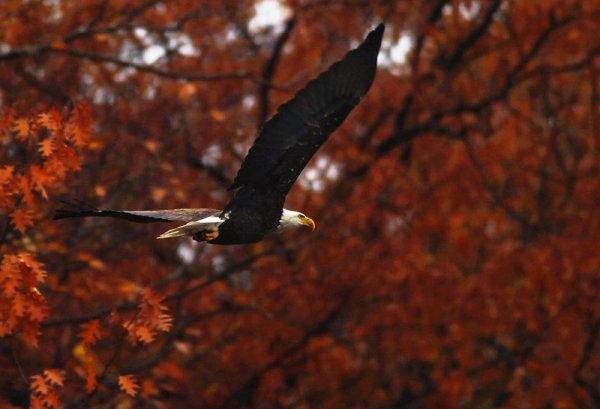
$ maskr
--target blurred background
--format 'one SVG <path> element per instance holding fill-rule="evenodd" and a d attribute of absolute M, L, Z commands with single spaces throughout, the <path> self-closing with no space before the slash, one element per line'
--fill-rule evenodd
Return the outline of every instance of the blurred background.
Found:
<path fill-rule="evenodd" d="M 3 0 L 0 7 L 0 407 L 237 408 L 600 408 L 600 180 L 599 176 L 600 2 L 572 0 L 220 1 L 157 0 Z M 316 155 L 288 196 L 286 208 L 301 210 L 316 221 L 317 231 L 290 231 L 255 245 L 222 247 L 181 240 L 153 239 L 172 225 L 139 225 L 108 219 L 50 221 L 61 199 L 78 200 L 102 208 L 135 210 L 186 207 L 222 207 L 230 198 L 227 188 L 263 122 L 296 91 L 355 46 L 380 22 L 387 24 L 376 79 L 368 95 Z"/>

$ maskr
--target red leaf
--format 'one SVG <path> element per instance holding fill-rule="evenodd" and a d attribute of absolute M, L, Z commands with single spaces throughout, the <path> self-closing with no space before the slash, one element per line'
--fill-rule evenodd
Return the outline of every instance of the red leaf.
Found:
<path fill-rule="evenodd" d="M 49 314 L 48 307 L 44 304 L 39 303 L 35 302 L 31 302 L 26 305 L 28 310 L 30 319 L 34 322 L 40 322 L 47 318 Z"/>
<path fill-rule="evenodd" d="M 4 281 L 2 283 L 2 292 L 9 297 L 15 296 L 20 285 L 21 276 L 15 273 L 15 274 L 9 272 L 5 274 L 3 270 Z M 10 267 L 4 266 L 4 269 L 10 269 Z"/>
<path fill-rule="evenodd" d="M 81 324 L 81 330 L 78 336 L 81 338 L 84 345 L 94 345 L 100 337 L 100 325 L 99 320 L 94 320 Z"/>
<path fill-rule="evenodd" d="M 90 394 L 97 388 L 98 384 L 98 383 L 95 371 L 93 365 L 92 361 L 91 360 L 86 363 L 85 368 L 86 391 L 89 395 Z"/>
<path fill-rule="evenodd" d="M 0 283 L 2 283 L 2 292 L 10 298 L 16 294 L 17 290 L 21 284 L 22 277 L 20 268 L 18 266 L 18 261 L 13 259 L 12 255 L 6 255 L 1 266 L 0 264 Z"/>
<path fill-rule="evenodd" d="M 22 293 L 18 292 L 19 293 L 14 293 L 14 295 L 12 299 L 12 313 L 18 318 L 22 318 L 25 314 L 27 305 L 26 304 L 26 300 Z"/>
<path fill-rule="evenodd" d="M 28 320 L 26 321 L 21 321 L 21 330 L 19 334 L 20 338 L 26 343 L 30 345 L 35 348 L 37 348 L 39 344 L 39 334 L 40 336 L 39 324 Z"/>
<path fill-rule="evenodd" d="M 33 218 L 31 212 L 26 208 L 21 207 L 16 209 L 11 215 L 12 223 L 19 232 L 24 233 L 28 227 L 33 225 Z"/>
<path fill-rule="evenodd" d="M 44 264 L 36 260 L 32 254 L 25 252 L 21 252 L 19 256 L 20 261 L 24 263 L 28 267 L 29 267 L 34 275 L 36 281 L 41 282 L 45 281 L 47 274 L 44 268 Z"/>

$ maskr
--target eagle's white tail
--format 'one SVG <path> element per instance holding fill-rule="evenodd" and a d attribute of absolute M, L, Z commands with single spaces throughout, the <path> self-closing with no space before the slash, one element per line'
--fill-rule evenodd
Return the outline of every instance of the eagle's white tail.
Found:
<path fill-rule="evenodd" d="M 156 238 L 161 239 L 178 237 L 183 236 L 192 236 L 197 233 L 204 231 L 217 231 L 219 226 L 219 225 L 223 223 L 224 219 L 215 216 L 211 216 L 197 221 L 188 222 L 187 224 L 168 230 Z"/>

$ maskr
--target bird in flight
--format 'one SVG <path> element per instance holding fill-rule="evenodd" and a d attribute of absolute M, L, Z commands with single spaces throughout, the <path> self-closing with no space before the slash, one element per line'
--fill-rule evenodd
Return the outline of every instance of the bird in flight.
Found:
<path fill-rule="evenodd" d="M 254 243 L 262 240 L 267 233 L 303 226 L 315 228 L 314 220 L 300 212 L 283 208 L 286 196 L 301 172 L 318 149 L 341 124 L 368 91 L 375 77 L 378 56 L 385 26 L 381 24 L 368 34 L 363 42 L 298 92 L 293 98 L 279 107 L 277 113 L 265 123 L 243 162 L 233 183 L 228 189 L 234 191 L 234 196 L 224 209 L 181 209 L 132 211 L 110 210 L 100 210 L 81 206 L 57 210 L 53 219 L 80 217 L 108 217 L 124 219 L 134 222 L 188 222 L 160 235 L 158 239 L 185 236 L 191 236 L 194 240 L 224 245 Z"/>

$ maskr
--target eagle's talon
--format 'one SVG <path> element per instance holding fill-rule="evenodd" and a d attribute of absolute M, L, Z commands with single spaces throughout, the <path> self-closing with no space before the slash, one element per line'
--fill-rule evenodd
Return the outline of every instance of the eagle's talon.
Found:
<path fill-rule="evenodd" d="M 219 231 L 215 231 L 217 230 L 213 231 L 205 231 L 201 233 L 203 241 L 210 241 L 216 239 L 219 235 Z"/>

